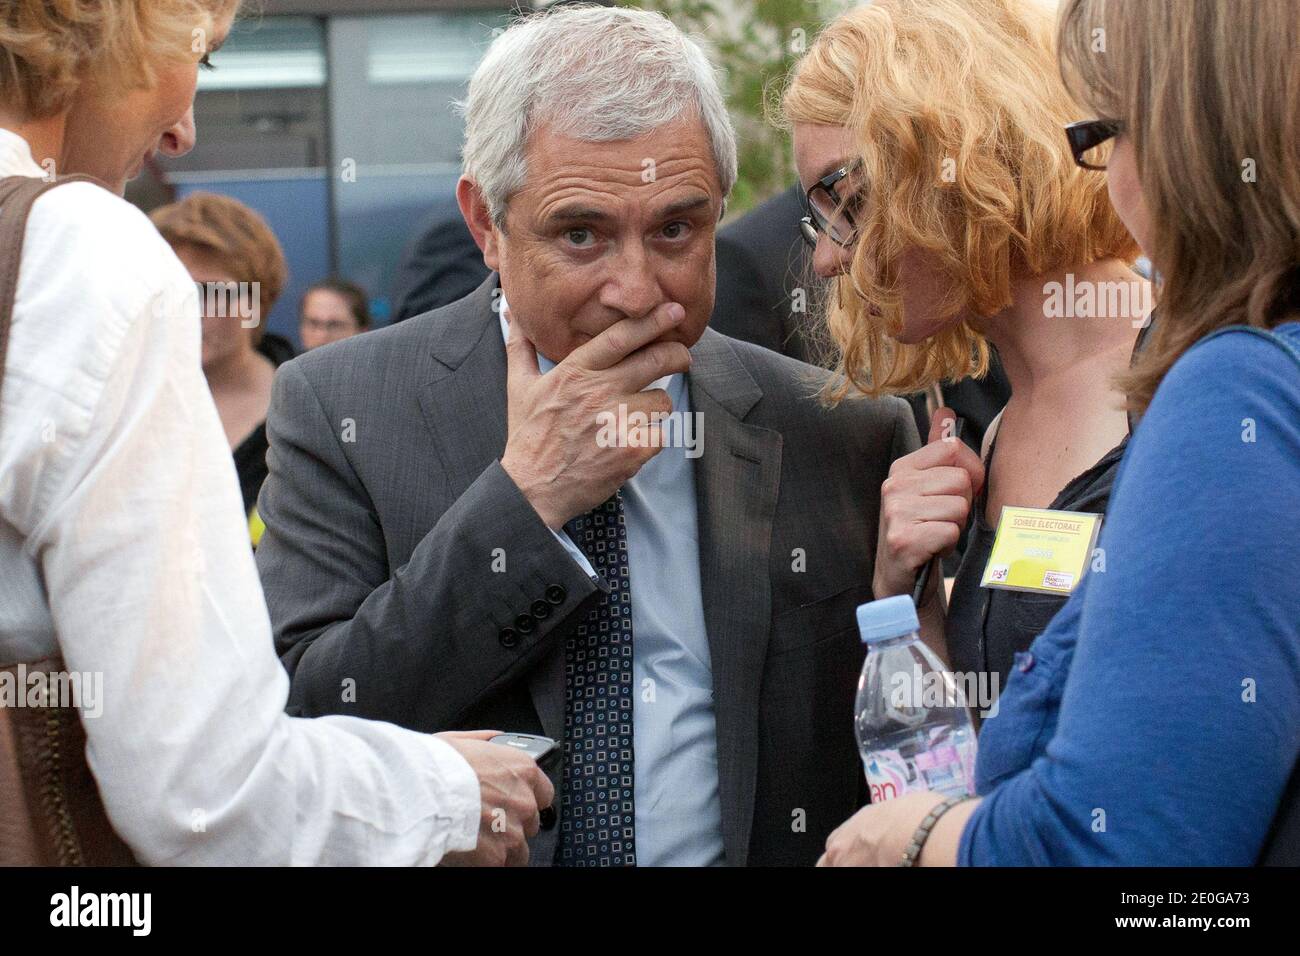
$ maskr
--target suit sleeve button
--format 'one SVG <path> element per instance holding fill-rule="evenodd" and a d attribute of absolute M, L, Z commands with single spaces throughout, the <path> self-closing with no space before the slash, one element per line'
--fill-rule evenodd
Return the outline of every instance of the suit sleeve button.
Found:
<path fill-rule="evenodd" d="M 521 614 L 515 620 L 515 627 L 520 634 L 526 635 L 531 633 L 536 629 L 537 623 L 536 619 L 530 614 Z"/>
<path fill-rule="evenodd" d="M 551 611 L 551 605 L 542 600 L 537 600 L 531 605 L 530 610 L 533 617 L 540 621 L 548 617 Z"/>
<path fill-rule="evenodd" d="M 564 603 L 567 597 L 567 591 L 562 585 L 552 585 L 546 589 L 545 594 L 546 601 L 553 605 L 557 606 Z"/>
<path fill-rule="evenodd" d="M 501 630 L 499 634 L 499 640 L 502 646 L 506 648 L 512 648 L 518 644 L 518 636 L 514 628 L 507 627 Z"/>

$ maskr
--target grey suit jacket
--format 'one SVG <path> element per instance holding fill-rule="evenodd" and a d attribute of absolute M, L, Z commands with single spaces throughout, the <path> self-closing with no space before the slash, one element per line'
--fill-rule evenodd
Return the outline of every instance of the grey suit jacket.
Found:
<path fill-rule="evenodd" d="M 256 554 L 281 656 L 292 678 L 289 713 L 306 716 L 339 713 L 381 719 L 426 732 L 483 727 L 563 737 L 564 639 L 598 598 L 599 590 L 564 550 L 499 464 L 507 436 L 505 351 L 492 301 L 496 275 L 465 299 L 392 327 L 314 350 L 278 370 L 268 422 L 270 475 L 258 504 L 267 529 Z M 713 675 L 725 854 L 728 864 L 808 864 L 816 861 L 828 833 L 864 802 L 863 774 L 851 730 L 854 689 L 863 654 L 855 626 L 854 606 L 870 598 L 881 484 L 893 460 L 919 444 L 911 412 L 901 400 L 851 401 L 827 411 L 811 396 L 825 372 L 708 330 L 695 346 L 688 380 L 693 410 L 703 414 L 704 450 L 696 465 L 702 595 Z M 550 863 L 558 827 L 532 841 L 532 862 Z"/>

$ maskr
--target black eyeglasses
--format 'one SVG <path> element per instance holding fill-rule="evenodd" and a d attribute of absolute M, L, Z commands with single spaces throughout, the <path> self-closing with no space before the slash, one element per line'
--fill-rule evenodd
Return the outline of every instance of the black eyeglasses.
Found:
<path fill-rule="evenodd" d="M 1106 169 L 1114 145 L 1112 140 L 1124 131 L 1123 121 L 1108 119 L 1096 119 L 1071 123 L 1064 128 L 1076 164 L 1085 169 L 1102 171 Z"/>
<path fill-rule="evenodd" d="M 818 233 L 823 232 L 834 242 L 846 248 L 851 246 L 857 238 L 857 225 L 849 208 L 854 202 L 853 197 L 841 197 L 834 187 L 861 164 L 856 162 L 833 172 L 810 187 L 804 197 L 804 206 L 808 214 L 800 218 L 800 231 L 809 246 L 816 246 Z"/>

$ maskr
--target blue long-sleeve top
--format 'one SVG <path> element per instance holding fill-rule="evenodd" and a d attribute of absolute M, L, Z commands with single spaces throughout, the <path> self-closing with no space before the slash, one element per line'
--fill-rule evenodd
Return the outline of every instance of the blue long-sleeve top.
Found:
<path fill-rule="evenodd" d="M 1212 335 L 1190 349 L 1170 370 L 1129 444 L 1102 531 L 1098 561 L 1052 624 L 1017 661 L 994 716 L 983 723 L 976 769 L 976 788 L 984 799 L 964 828 L 958 858 L 961 865 L 1249 865 L 1257 860 L 1300 749 L 1300 572 L 1295 568 L 1300 531 L 1300 323 L 1290 322 L 1270 332 L 1237 327 Z"/>

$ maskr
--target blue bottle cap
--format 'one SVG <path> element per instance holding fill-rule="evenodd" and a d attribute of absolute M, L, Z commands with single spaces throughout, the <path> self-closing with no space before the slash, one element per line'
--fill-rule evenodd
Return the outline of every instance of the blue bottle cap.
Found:
<path fill-rule="evenodd" d="M 866 603 L 857 608 L 856 615 L 862 641 L 868 645 L 917 632 L 920 628 L 915 607 L 910 596 L 899 595 Z"/>

